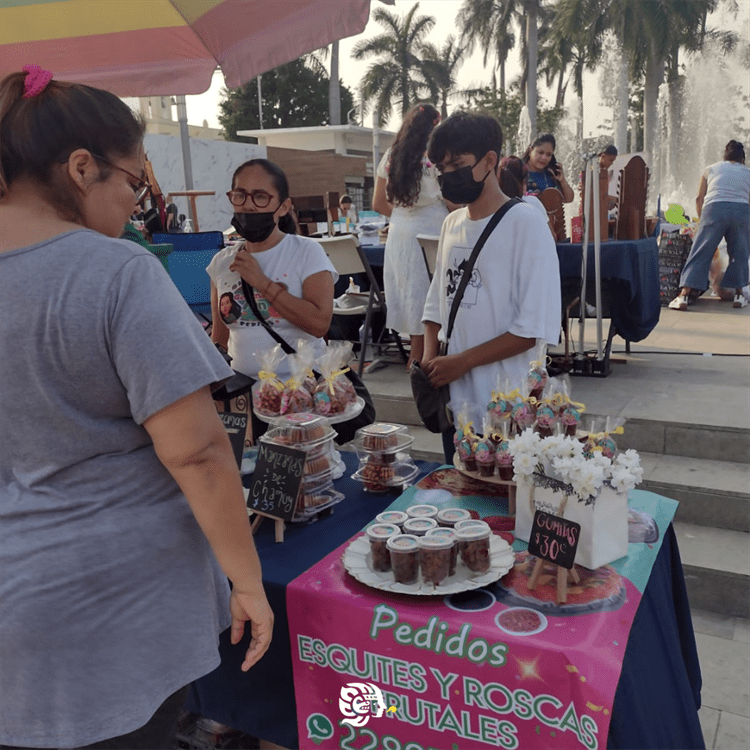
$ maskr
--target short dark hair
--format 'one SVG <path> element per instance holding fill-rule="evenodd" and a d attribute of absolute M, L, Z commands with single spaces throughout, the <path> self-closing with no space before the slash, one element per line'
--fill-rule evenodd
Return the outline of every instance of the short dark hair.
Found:
<path fill-rule="evenodd" d="M 26 72 L 16 72 L 5 76 L 0 83 L 0 197 L 4 196 L 16 179 L 26 176 L 38 181 L 45 196 L 61 214 L 73 220 L 78 219 L 80 213 L 75 194 L 70 188 L 69 180 L 54 167 L 68 160 L 71 153 L 81 148 L 101 158 L 108 159 L 133 156 L 143 142 L 144 122 L 124 102 L 108 91 L 80 84 L 51 80 L 43 90 L 31 98 L 24 98 Z M 98 161 L 103 180 L 110 174 L 110 168 Z"/>
<path fill-rule="evenodd" d="M 352 198 L 348 195 L 343 195 L 340 199 L 339 203 L 353 203 Z"/>
<path fill-rule="evenodd" d="M 472 154 L 478 161 L 490 151 L 495 152 L 499 163 L 503 142 L 503 135 L 499 122 L 493 116 L 479 112 L 457 111 L 435 128 L 429 143 L 428 158 L 434 164 L 440 164 L 447 154 Z"/>
<path fill-rule="evenodd" d="M 618 152 L 617 148 L 612 144 L 610 144 L 600 152 L 600 155 L 604 155 L 617 156 Z"/>

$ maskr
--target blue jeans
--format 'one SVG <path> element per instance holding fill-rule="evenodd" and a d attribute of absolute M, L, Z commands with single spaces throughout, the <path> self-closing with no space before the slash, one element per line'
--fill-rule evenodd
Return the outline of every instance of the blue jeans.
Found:
<path fill-rule="evenodd" d="M 721 286 L 727 288 L 738 289 L 748 285 L 748 259 L 750 255 L 750 205 L 746 203 L 724 202 L 715 202 L 704 206 L 691 251 L 682 271 L 680 286 L 703 291 L 709 287 L 709 270 L 714 253 L 722 238 L 726 238 L 729 263 Z"/>

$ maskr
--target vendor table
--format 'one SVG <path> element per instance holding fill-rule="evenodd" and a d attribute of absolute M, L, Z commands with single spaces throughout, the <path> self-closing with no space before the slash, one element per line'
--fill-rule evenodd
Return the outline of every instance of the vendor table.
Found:
<path fill-rule="evenodd" d="M 630 342 L 637 342 L 648 336 L 658 323 L 660 313 L 658 247 L 656 239 L 652 237 L 635 241 L 607 241 L 602 243 L 600 256 L 605 308 L 611 317 L 613 332 Z M 556 243 L 562 284 L 572 288 L 572 279 L 578 280 L 575 288 L 580 289 L 582 245 L 571 243 Z M 594 304 L 594 252 L 593 243 L 589 243 L 587 269 L 587 276 L 591 282 L 587 285 L 589 302 Z M 364 247 L 370 266 L 381 267 L 384 261 L 384 244 Z"/>
<path fill-rule="evenodd" d="M 274 544 L 271 522 L 262 525 L 256 537 L 268 597 L 275 614 L 274 639 L 268 654 L 247 674 L 239 669 L 249 639 L 236 646 L 229 645 L 229 630 L 222 634 L 220 645 L 222 664 L 212 673 L 193 684 L 186 709 L 289 748 L 315 747 L 306 737 L 298 738 L 286 601 L 286 585 L 351 538 L 396 499 L 394 494 L 379 495 L 365 494 L 361 484 L 347 478 L 356 468 L 356 456 L 344 453 L 347 475 L 335 484 L 347 496 L 331 516 L 308 526 L 289 526 L 283 544 Z M 610 722 L 607 748 L 704 748 L 697 712 L 700 703 L 701 678 L 681 564 L 674 532 L 669 524 L 635 617 L 624 656 Z M 420 469 L 430 472 L 439 465 L 419 463 Z M 311 610 L 308 617 L 315 619 L 317 614 Z M 415 729 L 414 742 L 420 742 Z"/>

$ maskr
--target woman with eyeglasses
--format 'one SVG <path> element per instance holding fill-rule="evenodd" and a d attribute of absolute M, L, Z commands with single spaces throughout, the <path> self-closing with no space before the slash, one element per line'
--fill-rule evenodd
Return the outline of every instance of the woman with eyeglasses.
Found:
<path fill-rule="evenodd" d="M 35 64 L 0 80 L 0 602 L 0 748 L 172 748 L 175 725 L 190 683 L 219 666 L 218 636 L 231 626 L 230 640 L 244 650 L 246 671 L 264 654 L 270 642 L 274 617 L 266 599 L 236 462 L 209 388 L 233 375 L 152 252 L 118 237 L 148 188 L 144 177 L 143 124 L 114 94 L 86 86 L 56 81 Z"/>
<path fill-rule="evenodd" d="M 334 284 L 338 277 L 333 265 L 320 244 L 311 239 L 296 234 L 287 178 L 277 165 L 265 159 L 253 159 L 239 166 L 232 177 L 232 189 L 226 194 L 234 210 L 233 225 L 244 240 L 216 254 L 207 268 L 212 284 L 212 339 L 229 351 L 233 368 L 251 377 L 256 377 L 261 366 L 257 356 L 276 345 L 276 341 L 261 324 L 246 297 L 250 293 L 258 314 L 292 347 L 300 338 L 310 341 L 319 356 L 326 347 L 323 337 L 329 329 L 332 317 Z M 220 315 L 219 300 L 229 292 L 241 310 L 238 320 L 227 324 Z M 283 378 L 289 374 L 286 363 L 277 374 Z"/>

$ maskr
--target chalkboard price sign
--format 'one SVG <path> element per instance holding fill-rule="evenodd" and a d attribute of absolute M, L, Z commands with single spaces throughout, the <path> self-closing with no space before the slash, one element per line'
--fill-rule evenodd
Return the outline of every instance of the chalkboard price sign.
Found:
<path fill-rule="evenodd" d="M 248 417 L 247 413 L 237 413 L 226 412 L 218 414 L 223 423 L 228 434 L 234 455 L 238 465 L 241 468 Z"/>
<path fill-rule="evenodd" d="M 303 451 L 285 446 L 274 445 L 261 441 L 259 446 L 256 464 L 247 502 L 248 508 L 253 511 L 285 521 L 292 521 L 302 481 L 307 454 Z"/>
<path fill-rule="evenodd" d="M 580 524 L 567 519 L 549 514 L 542 511 L 536 511 L 533 521 L 528 548 L 530 554 L 563 568 L 569 569 L 573 568 L 575 556 L 580 536 Z"/>

